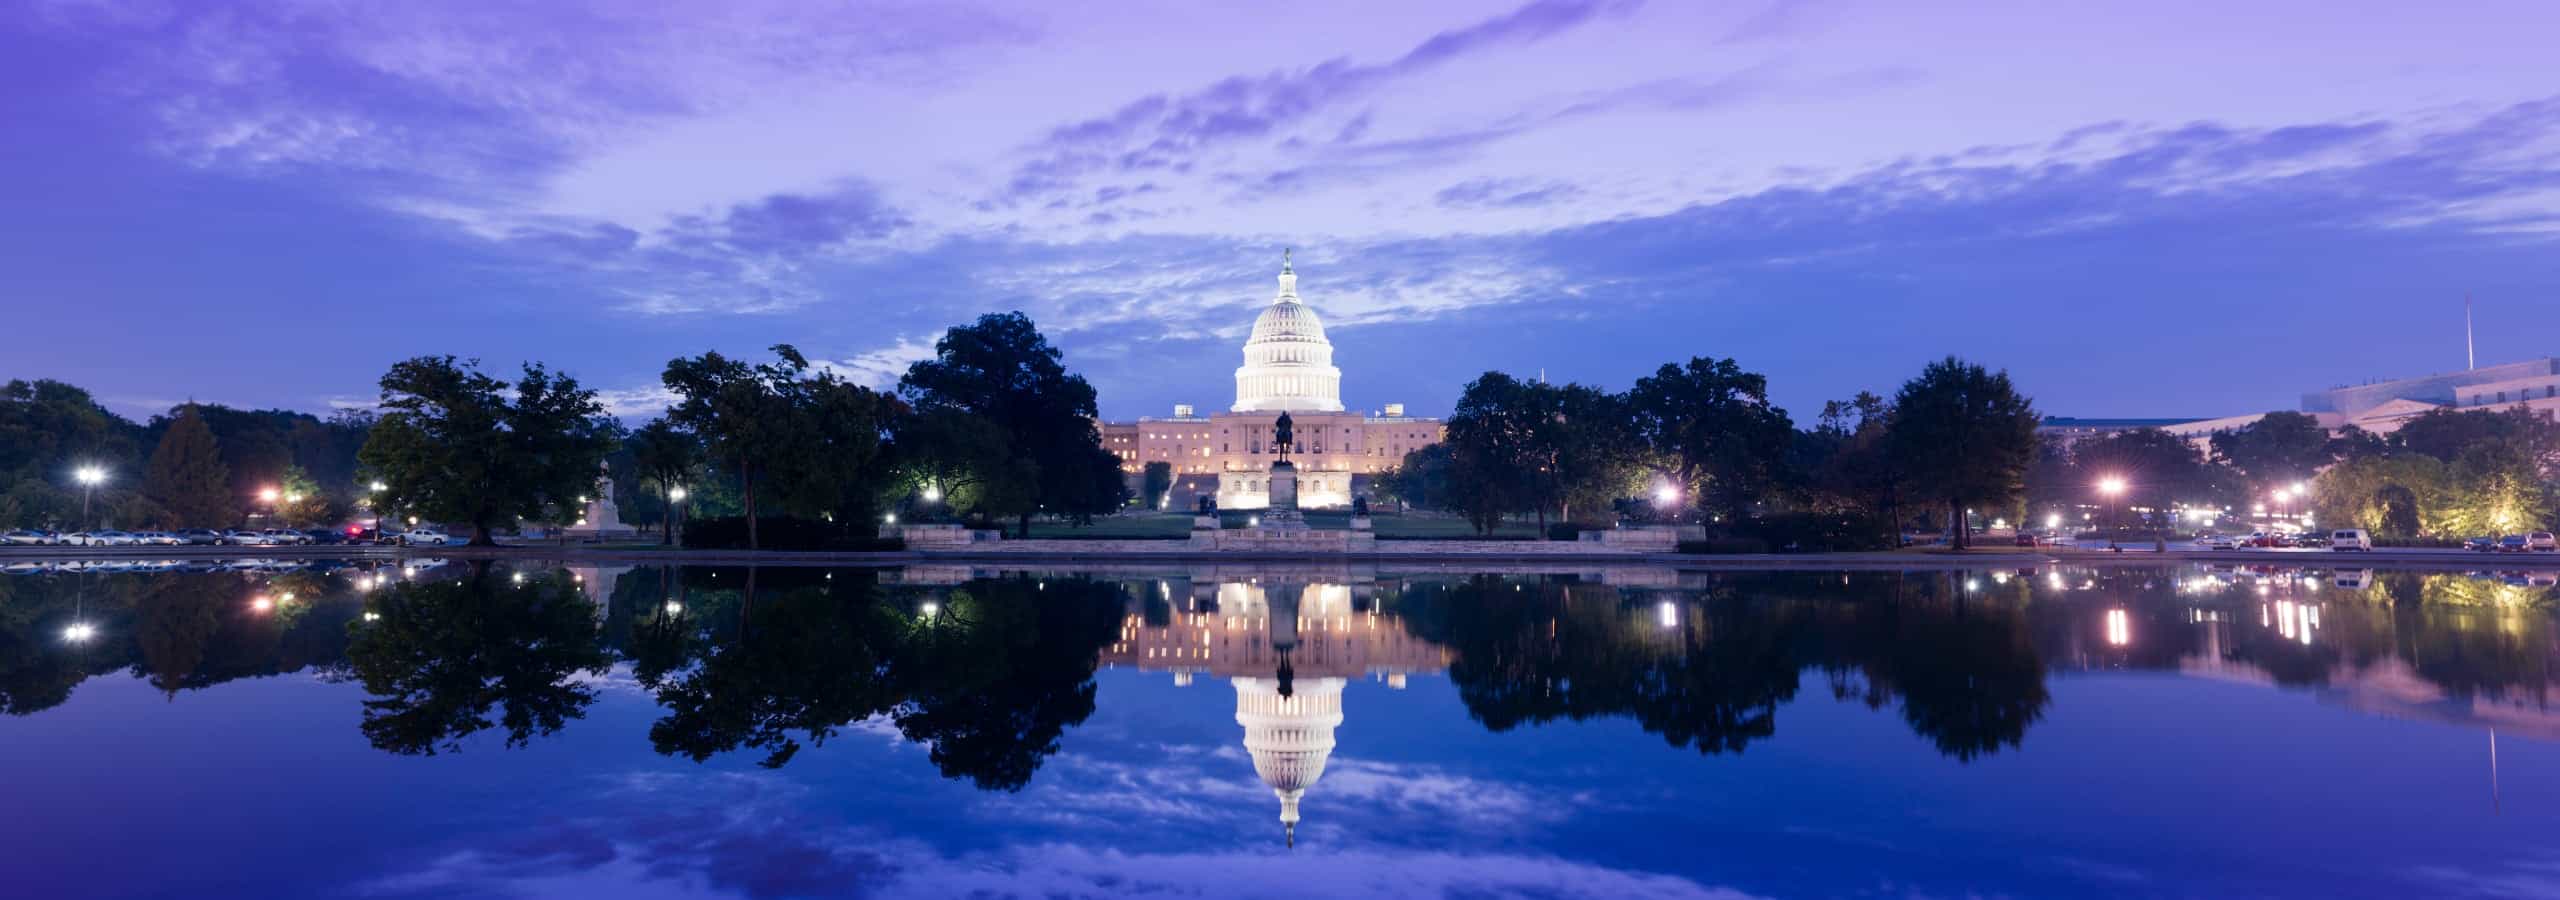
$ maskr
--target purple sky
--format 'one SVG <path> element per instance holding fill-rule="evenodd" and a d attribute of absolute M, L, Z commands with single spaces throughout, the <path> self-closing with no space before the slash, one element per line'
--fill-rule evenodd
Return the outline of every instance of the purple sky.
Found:
<path fill-rule="evenodd" d="M 1661 362 L 1709 353 L 1769 374 L 1778 400 L 1806 420 L 1823 399 L 1892 386 L 1951 351 L 2011 370 L 2048 413 L 2211 416 L 2292 406 L 2306 389 L 2460 367 L 2462 295 L 2476 298 L 2482 362 L 2560 354 L 2560 9 L 2542 2 L 2410 3 L 1970 3 L 1959 13 L 1881 2 L 1190 3 L 770 3 L 30 2 L 0 10 L 1 378 L 52 377 L 84 384 L 130 415 L 192 399 L 313 409 L 366 400 L 389 361 L 423 352 L 554 363 L 641 412 L 668 357 L 789 342 L 877 384 L 889 382 L 945 328 L 988 310 L 1025 309 L 1097 385 L 1112 418 L 1229 403 L 1238 346 L 1286 245 L 1297 247 L 1302 291 L 1329 323 L 1350 405 L 1444 412 L 1466 379 L 1494 368 L 1620 387 Z"/>

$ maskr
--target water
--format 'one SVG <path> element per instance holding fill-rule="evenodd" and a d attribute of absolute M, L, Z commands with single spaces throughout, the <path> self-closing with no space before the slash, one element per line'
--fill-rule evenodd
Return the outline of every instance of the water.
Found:
<path fill-rule="evenodd" d="M 1040 571 L 562 567 L 452 564 L 405 571 L 366 564 L 211 572 L 26 571 L 0 578 L 1 881 L 13 896 L 501 897 L 1082 896 L 2533 896 L 2560 894 L 2560 713 L 2551 707 L 2560 641 L 2549 578 L 2525 575 L 2153 568 L 2017 572 L 1708 574 L 1644 570 L 1511 576 L 1328 569 Z"/>

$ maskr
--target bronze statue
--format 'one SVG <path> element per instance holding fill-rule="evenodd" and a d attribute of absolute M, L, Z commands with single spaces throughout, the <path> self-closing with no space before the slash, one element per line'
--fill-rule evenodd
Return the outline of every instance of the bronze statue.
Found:
<path fill-rule="evenodd" d="M 1283 411 L 1276 421 L 1274 429 L 1274 444 L 1279 457 L 1278 462 L 1288 462 L 1288 455 L 1294 444 L 1293 421 L 1287 412 Z"/>

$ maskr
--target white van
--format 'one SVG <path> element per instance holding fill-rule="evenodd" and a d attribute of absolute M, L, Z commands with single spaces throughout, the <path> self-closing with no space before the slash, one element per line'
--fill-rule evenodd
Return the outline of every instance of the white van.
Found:
<path fill-rule="evenodd" d="M 2351 550 L 2369 552 L 2373 549 L 2371 538 L 2368 532 L 2362 529 L 2337 529 L 2330 534 L 2330 545 L 2332 550 L 2342 552 Z"/>

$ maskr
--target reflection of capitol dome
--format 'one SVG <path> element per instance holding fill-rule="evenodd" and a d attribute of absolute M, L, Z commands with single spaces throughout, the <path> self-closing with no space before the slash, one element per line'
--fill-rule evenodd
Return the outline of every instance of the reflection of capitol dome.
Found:
<path fill-rule="evenodd" d="M 1281 682 L 1273 678 L 1232 678 L 1237 695 L 1236 721 L 1245 728 L 1244 742 L 1257 774 L 1281 801 L 1280 817 L 1288 841 L 1294 844 L 1294 826 L 1299 820 L 1299 800 L 1320 777 L 1335 743 L 1335 729 L 1343 722 L 1341 696 L 1345 681 L 1340 678 L 1321 678 L 1296 681 L 1288 697 L 1281 694 Z"/>
<path fill-rule="evenodd" d="M 1237 396 L 1233 411 L 1343 411 L 1340 395 L 1340 370 L 1332 364 L 1333 349 L 1315 312 L 1298 298 L 1292 266 L 1285 259 L 1276 297 L 1257 318 L 1244 349 L 1244 365 L 1235 371 Z"/>

